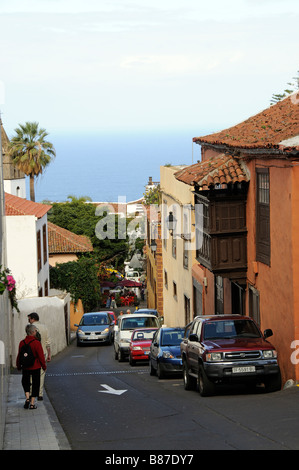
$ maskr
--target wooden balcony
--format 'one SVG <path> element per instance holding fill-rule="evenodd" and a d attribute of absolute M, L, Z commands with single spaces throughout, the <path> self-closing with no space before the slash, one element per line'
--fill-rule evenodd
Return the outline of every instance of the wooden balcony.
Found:
<path fill-rule="evenodd" d="M 246 278 L 247 266 L 247 240 L 246 217 L 246 194 L 242 191 L 229 192 L 219 190 L 215 190 L 204 193 L 203 192 L 195 193 L 196 213 L 196 225 L 195 223 L 197 245 L 196 248 L 196 259 L 204 266 L 216 275 L 224 277 L 228 277 L 233 280 L 238 280 Z"/>

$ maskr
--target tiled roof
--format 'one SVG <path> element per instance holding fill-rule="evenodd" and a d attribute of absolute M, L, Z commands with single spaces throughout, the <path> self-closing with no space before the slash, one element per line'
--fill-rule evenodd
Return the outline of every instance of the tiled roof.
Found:
<path fill-rule="evenodd" d="M 33 202 L 26 199 L 15 196 L 5 192 L 5 215 L 32 215 L 38 218 L 42 217 L 50 210 L 52 206 L 40 203 Z"/>
<path fill-rule="evenodd" d="M 77 235 L 48 221 L 48 240 L 49 252 L 50 254 L 65 253 L 70 253 L 89 252 L 93 251 L 93 247 L 88 237 L 81 235 Z"/>
<path fill-rule="evenodd" d="M 206 190 L 219 184 L 228 186 L 227 185 L 244 182 L 248 182 L 250 178 L 245 163 L 229 155 L 222 154 L 208 159 L 208 160 L 191 165 L 175 173 L 176 179 L 187 184 L 192 185 L 196 183 L 199 187 L 199 189 Z"/>
<path fill-rule="evenodd" d="M 235 126 L 207 136 L 193 138 L 193 142 L 225 145 L 229 147 L 240 148 L 264 148 L 269 149 L 274 148 L 288 150 L 294 149 L 299 150 L 299 92 L 298 92 L 257 114 Z"/>

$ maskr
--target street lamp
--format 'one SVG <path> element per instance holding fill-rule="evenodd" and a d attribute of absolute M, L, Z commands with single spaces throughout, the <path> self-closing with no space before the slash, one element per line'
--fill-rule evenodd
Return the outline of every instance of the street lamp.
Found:
<path fill-rule="evenodd" d="M 172 212 L 169 212 L 169 214 L 167 218 L 166 219 L 166 224 L 169 231 L 171 235 L 172 237 L 173 235 L 174 230 L 175 232 L 177 221 Z"/>
<path fill-rule="evenodd" d="M 153 252 L 156 252 L 157 248 L 157 244 L 155 240 L 152 240 L 151 243 L 150 247 Z"/>

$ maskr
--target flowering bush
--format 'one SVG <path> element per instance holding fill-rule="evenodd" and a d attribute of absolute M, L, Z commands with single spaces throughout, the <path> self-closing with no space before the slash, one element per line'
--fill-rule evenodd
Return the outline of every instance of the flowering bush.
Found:
<path fill-rule="evenodd" d="M 120 302 L 121 306 L 129 306 L 134 305 L 136 298 L 134 295 L 129 295 L 127 296 L 121 296 L 120 298 Z"/>
<path fill-rule="evenodd" d="M 0 264 L 0 295 L 4 295 L 3 294 L 7 288 L 10 300 L 12 308 L 13 306 L 19 313 L 19 310 L 16 298 L 16 294 L 15 281 L 8 268 L 6 268 L 2 270 L 2 266 Z"/>

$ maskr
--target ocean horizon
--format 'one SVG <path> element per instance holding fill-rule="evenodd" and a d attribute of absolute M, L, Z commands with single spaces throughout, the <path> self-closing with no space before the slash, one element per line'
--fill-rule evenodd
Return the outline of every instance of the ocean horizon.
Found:
<path fill-rule="evenodd" d="M 199 130 L 196 134 L 189 131 L 141 132 L 103 133 L 81 133 L 49 134 L 48 139 L 54 145 L 56 152 L 56 157 L 35 181 L 36 202 L 48 201 L 53 202 L 66 202 L 71 194 L 76 197 L 88 196 L 94 202 L 117 202 L 119 197 L 125 197 L 127 202 L 137 200 L 143 196 L 150 176 L 154 182 L 160 182 L 160 167 L 167 164 L 174 165 L 190 165 L 197 162 L 200 158 L 200 146 L 192 142 L 193 136 L 210 134 L 210 131 Z M 27 177 L 27 198 L 29 198 L 29 182 Z"/>

